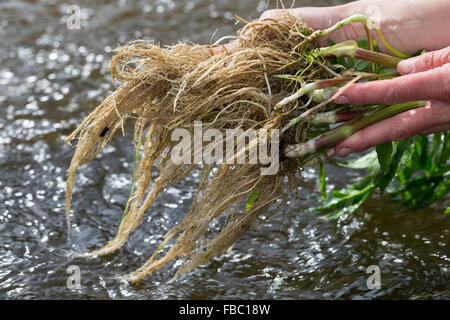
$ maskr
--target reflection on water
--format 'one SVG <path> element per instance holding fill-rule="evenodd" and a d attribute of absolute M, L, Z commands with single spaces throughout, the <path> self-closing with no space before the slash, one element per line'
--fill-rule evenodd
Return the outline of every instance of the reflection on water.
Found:
<path fill-rule="evenodd" d="M 114 87 L 110 80 L 108 61 L 115 46 L 137 38 L 172 43 L 182 40 L 209 43 L 214 30 L 219 29 L 215 37 L 234 33 L 236 27 L 231 19 L 233 15 L 256 18 L 264 10 L 266 1 L 207 1 L 203 0 L 181 1 L 78 1 L 81 11 L 81 30 L 66 28 L 69 2 L 52 0 L 29 1 L 21 0 L 0 2 L 0 176 L 0 298 L 147 298 L 151 299 L 176 298 L 450 298 L 450 253 L 447 246 L 450 229 L 449 217 L 442 214 L 448 198 L 427 209 L 415 212 L 399 212 L 396 207 L 374 198 L 356 215 L 327 223 L 301 211 L 315 204 L 318 188 L 314 169 L 307 170 L 301 192 L 301 199 L 239 241 L 232 252 L 223 256 L 170 284 L 165 283 L 176 268 L 176 263 L 148 277 L 139 285 L 132 285 L 117 279 L 118 275 L 133 271 L 147 260 L 169 228 L 179 221 L 188 210 L 197 179 L 195 174 L 169 189 L 154 206 L 120 252 L 105 258 L 90 260 L 68 258 L 69 253 L 89 250 L 107 242 L 115 233 L 128 193 L 132 162 L 132 147 L 130 135 L 116 138 L 90 166 L 80 169 L 73 204 L 73 240 L 67 243 L 63 206 L 65 173 L 74 150 L 63 145 L 64 138 Z M 357 178 L 359 173 L 350 172 L 331 164 L 327 166 L 329 185 L 338 187 Z M 72 263 L 80 267 L 82 289 L 74 291 L 66 289 L 67 269 Z M 381 290 L 367 290 L 368 265 L 379 265 L 382 275 Z M 335 1 L 297 1 L 297 5 L 330 5 Z"/>

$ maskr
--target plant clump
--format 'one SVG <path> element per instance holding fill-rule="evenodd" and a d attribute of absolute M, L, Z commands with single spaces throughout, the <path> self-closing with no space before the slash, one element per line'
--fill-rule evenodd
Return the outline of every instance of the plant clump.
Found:
<path fill-rule="evenodd" d="M 77 169 L 96 156 L 118 131 L 122 131 L 126 119 L 134 119 L 134 139 L 136 150 L 136 167 L 133 177 L 136 186 L 131 194 L 116 236 L 110 242 L 85 256 L 105 255 L 114 252 L 122 246 L 160 194 L 169 186 L 183 179 L 194 170 L 198 170 L 200 178 L 190 210 L 181 222 L 168 231 L 161 244 L 150 259 L 140 268 L 126 277 L 134 283 L 174 259 L 185 259 L 174 277 L 191 270 L 229 249 L 246 232 L 272 216 L 282 207 L 290 193 L 297 192 L 303 166 L 328 156 L 327 150 L 337 142 L 355 131 L 399 112 L 420 106 L 420 103 L 394 106 L 390 109 L 385 106 L 370 106 L 363 109 L 333 104 L 333 100 L 351 84 L 358 81 L 391 77 L 396 74 L 379 75 L 368 71 L 348 70 L 329 58 L 344 56 L 364 59 L 389 66 L 396 66 L 397 58 L 358 48 L 357 43 L 349 42 L 322 50 L 317 49 L 317 37 L 328 33 L 324 30 L 319 34 L 287 12 L 276 19 L 246 22 L 233 44 L 215 52 L 211 46 L 180 43 L 169 47 L 138 40 L 117 49 L 111 63 L 111 75 L 122 84 L 94 110 L 65 141 L 77 140 L 76 149 L 68 171 L 66 190 L 66 204 L 67 220 L 70 232 L 71 201 Z M 178 143 L 171 138 L 175 129 L 183 128 L 193 135 L 198 121 L 204 130 L 211 128 L 221 131 L 257 129 L 280 130 L 280 150 L 279 169 L 275 175 L 261 175 L 263 164 L 235 163 L 175 163 L 170 155 Z M 209 226 L 220 217 L 225 217 L 219 232 L 205 237 Z M 202 151 L 210 150 L 215 141 L 203 141 Z M 261 142 L 259 136 L 245 146 Z M 349 121 L 340 127 L 334 128 L 334 123 Z M 152 180 L 154 170 L 159 174 Z M 343 53 L 342 47 L 351 49 Z M 369 51 L 373 54 L 364 56 Z"/>

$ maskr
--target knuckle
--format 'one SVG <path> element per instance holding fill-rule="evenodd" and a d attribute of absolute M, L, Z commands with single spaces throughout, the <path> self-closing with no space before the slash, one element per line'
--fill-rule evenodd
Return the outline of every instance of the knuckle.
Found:
<path fill-rule="evenodd" d="M 437 65 L 443 65 L 450 62 L 450 46 L 446 48 L 435 52 L 435 58 L 437 62 Z"/>
<path fill-rule="evenodd" d="M 419 62 L 422 68 L 428 70 L 434 68 L 438 62 L 439 57 L 436 53 L 436 51 L 432 51 L 420 56 L 419 61 Z"/>
<path fill-rule="evenodd" d="M 450 62 L 450 47 L 444 49 L 435 51 L 431 51 L 424 54 L 420 56 L 418 61 L 421 68 L 425 70 L 429 70 L 443 65 Z"/>
<path fill-rule="evenodd" d="M 445 49 L 444 50 L 442 56 L 443 63 L 450 63 L 450 46 Z"/>

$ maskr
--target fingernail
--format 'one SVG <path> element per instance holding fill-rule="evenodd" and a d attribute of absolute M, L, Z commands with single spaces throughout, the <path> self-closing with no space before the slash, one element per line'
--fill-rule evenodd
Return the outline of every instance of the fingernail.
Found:
<path fill-rule="evenodd" d="M 398 71 L 403 75 L 409 74 L 413 73 L 415 64 L 414 59 L 409 59 L 400 62 L 397 67 Z"/>
<path fill-rule="evenodd" d="M 344 147 L 342 148 L 340 148 L 339 151 L 339 156 L 344 157 L 350 154 L 351 152 L 352 154 L 352 150 L 348 148 Z"/>
<path fill-rule="evenodd" d="M 350 102 L 348 97 L 344 95 L 342 95 L 338 97 L 335 101 L 336 103 L 341 104 L 349 104 L 349 102 Z"/>

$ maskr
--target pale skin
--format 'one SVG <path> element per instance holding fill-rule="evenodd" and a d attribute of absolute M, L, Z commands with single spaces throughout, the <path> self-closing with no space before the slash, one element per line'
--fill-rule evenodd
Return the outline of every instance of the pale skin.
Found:
<path fill-rule="evenodd" d="M 290 13 L 301 18 L 314 29 L 325 29 L 339 21 L 354 14 L 363 14 L 372 18 L 394 48 L 406 54 L 411 54 L 422 49 L 431 51 L 421 56 L 402 61 L 398 66 L 398 71 L 402 76 L 394 79 L 374 81 L 367 83 L 354 84 L 336 101 L 337 103 L 358 105 L 375 104 L 393 104 L 412 101 L 427 100 L 427 106 L 403 113 L 380 122 L 356 133 L 335 146 L 335 153 L 340 156 L 346 156 L 351 153 L 365 150 L 371 147 L 390 141 L 400 141 L 416 134 L 424 135 L 450 130 L 450 0 L 362 0 L 335 7 L 311 7 L 288 9 Z M 364 37 L 366 32 L 361 24 L 355 23 L 346 26 L 332 33 L 329 37 L 336 42 Z M 261 19 L 276 19 L 282 10 L 268 10 L 262 14 Z M 386 52 L 385 48 L 380 44 L 381 51 Z M 326 45 L 324 38 L 321 44 Z"/>
<path fill-rule="evenodd" d="M 349 103 L 357 105 L 372 104 L 394 104 L 412 101 L 427 100 L 427 106 L 402 113 L 361 130 L 335 146 L 336 153 L 341 156 L 345 156 L 353 152 L 361 151 L 380 144 L 391 141 L 401 141 L 415 134 L 426 135 L 437 132 L 445 131 L 450 129 L 450 47 L 427 53 L 419 57 L 402 61 L 398 66 L 398 71 L 402 76 L 394 79 L 375 81 L 364 84 L 356 84 L 349 88 L 336 102 L 341 103 Z"/>

